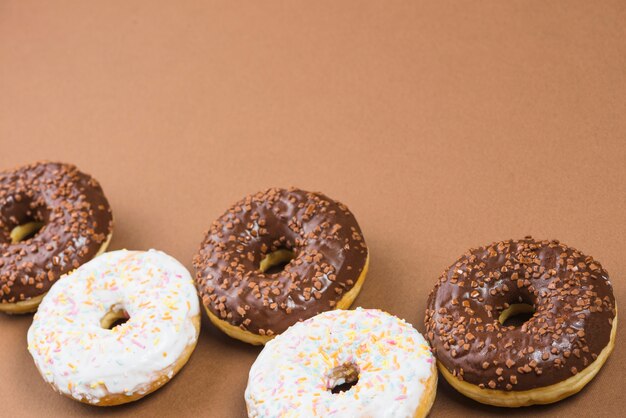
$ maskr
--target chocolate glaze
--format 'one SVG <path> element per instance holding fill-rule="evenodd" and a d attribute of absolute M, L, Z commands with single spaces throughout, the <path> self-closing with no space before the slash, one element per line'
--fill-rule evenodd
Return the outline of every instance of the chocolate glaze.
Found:
<path fill-rule="evenodd" d="M 594 259 L 556 241 L 536 241 L 528 237 L 522 240 L 498 242 L 485 247 L 471 250 L 444 272 L 429 297 L 425 320 L 428 338 L 440 363 L 458 378 L 483 388 L 517 391 L 543 387 L 563 381 L 588 366 L 609 342 L 613 319 L 616 313 L 614 296 L 607 272 Z M 536 313 L 520 327 L 504 326 L 498 321 L 500 313 L 512 303 L 528 303 L 534 307 Z"/>
<path fill-rule="evenodd" d="M 108 203 L 97 181 L 78 170 L 75 166 L 61 163 L 42 162 L 21 167 L 12 171 L 0 173 L 0 299 L 2 303 L 12 303 L 25 300 L 45 293 L 59 277 L 93 258 L 112 231 L 112 214 Z M 17 243 L 11 243 L 10 233 L 14 227 L 31 221 L 43 222 L 44 226 L 35 236 Z"/>
<path fill-rule="evenodd" d="M 235 204 L 213 223 L 193 261 L 199 293 L 205 306 L 219 318 L 252 333 L 270 336 L 281 332 L 298 321 L 307 319 L 323 311 L 333 309 L 337 303 L 354 285 L 364 268 L 368 251 L 360 229 L 354 217 L 346 206 L 319 193 L 312 193 L 293 188 L 288 190 L 274 188 L 247 197 Z M 295 256 L 280 273 L 270 274 L 260 272 L 259 265 L 264 256 L 278 249 L 294 250 Z"/>

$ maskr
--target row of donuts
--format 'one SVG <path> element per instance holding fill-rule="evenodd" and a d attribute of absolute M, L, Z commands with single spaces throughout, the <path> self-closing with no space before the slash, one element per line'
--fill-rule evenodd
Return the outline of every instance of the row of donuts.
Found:
<path fill-rule="evenodd" d="M 245 398 L 249 417 L 304 416 L 427 416 L 436 394 L 437 370 L 460 392 L 482 403 L 509 407 L 554 402 L 578 391 L 598 373 L 614 346 L 617 310 L 608 274 L 595 259 L 556 241 L 539 241 L 529 238 L 499 242 L 469 251 L 442 274 L 429 297 L 425 317 L 426 339 L 406 322 L 384 312 L 371 309 L 347 310 L 359 293 L 368 271 L 369 252 L 360 228 L 348 207 L 321 194 L 295 189 L 271 189 L 251 195 L 233 205 L 211 225 L 193 261 L 194 279 L 178 261 L 159 251 L 105 251 L 113 230 L 112 212 L 98 182 L 72 165 L 46 162 L 33 164 L 0 174 L 0 310 L 10 313 L 37 312 L 28 333 L 28 348 L 42 377 L 57 391 L 78 401 L 96 405 L 115 405 L 139 399 L 166 383 L 184 366 L 196 345 L 200 327 L 200 299 L 210 320 L 227 335 L 252 344 L 265 345 L 250 372 Z M 520 313 L 532 314 L 522 325 L 510 325 L 507 319 Z"/>

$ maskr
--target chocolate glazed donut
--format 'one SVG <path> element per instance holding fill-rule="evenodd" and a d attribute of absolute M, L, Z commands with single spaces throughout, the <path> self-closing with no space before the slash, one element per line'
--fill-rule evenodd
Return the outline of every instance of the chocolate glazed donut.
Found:
<path fill-rule="evenodd" d="M 34 312 L 45 293 L 60 276 L 78 267 L 91 259 L 106 248 L 112 232 L 112 217 L 111 210 L 98 182 L 72 165 L 49 162 L 42 162 L 21 167 L 15 170 L 0 173 L 0 311 L 11 313 Z"/>
<path fill-rule="evenodd" d="M 288 190 L 274 188 L 247 197 L 234 205 L 213 223 L 193 261 L 196 274 L 196 283 L 209 318 L 221 329 L 232 337 L 254 344 L 263 344 L 295 323 L 310 318 L 323 311 L 349 307 L 359 291 L 366 274 L 368 262 L 368 250 L 357 222 L 346 206 L 319 193 L 312 193 L 293 188 Z M 286 262 L 283 271 L 272 272 L 272 266 Z"/>
<path fill-rule="evenodd" d="M 607 272 L 591 257 L 556 241 L 536 241 L 528 237 L 519 241 L 506 241 L 471 250 L 444 272 L 430 295 L 425 318 L 426 334 L 435 352 L 440 370 L 444 376 L 458 391 L 482 403 L 511 407 L 554 402 L 577 392 L 595 376 L 613 348 L 617 318 L 615 300 Z M 507 317 L 521 312 L 534 313 L 522 326 L 504 326 Z"/>

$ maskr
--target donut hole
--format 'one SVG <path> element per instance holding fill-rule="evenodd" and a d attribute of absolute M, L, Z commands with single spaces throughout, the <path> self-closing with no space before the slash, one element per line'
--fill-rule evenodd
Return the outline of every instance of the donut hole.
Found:
<path fill-rule="evenodd" d="M 327 388 L 331 393 L 336 394 L 348 391 L 359 382 L 360 369 L 356 363 L 349 362 L 333 368 L 328 375 L 328 384 Z"/>
<path fill-rule="evenodd" d="M 526 303 L 516 303 L 510 305 L 500 313 L 498 320 L 504 326 L 511 327 L 517 327 L 521 326 L 533 317 L 535 311 L 534 307 L 530 304 Z"/>
<path fill-rule="evenodd" d="M 27 240 L 33 237 L 43 228 L 44 222 L 34 220 L 30 220 L 16 226 L 11 230 L 10 234 L 11 242 L 14 244 Z"/>
<path fill-rule="evenodd" d="M 130 318 L 129 314 L 122 307 L 114 306 L 101 318 L 100 323 L 101 327 L 105 329 L 111 330 L 127 322 Z"/>
<path fill-rule="evenodd" d="M 284 270 L 285 266 L 295 258 L 295 252 L 285 248 L 281 248 L 277 250 L 269 253 L 264 256 L 264 257 L 260 262 L 259 269 L 262 273 L 273 274 L 278 273 Z"/>

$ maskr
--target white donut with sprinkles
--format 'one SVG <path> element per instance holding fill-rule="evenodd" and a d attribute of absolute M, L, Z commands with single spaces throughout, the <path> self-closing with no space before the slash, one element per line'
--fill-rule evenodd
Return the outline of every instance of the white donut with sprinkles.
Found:
<path fill-rule="evenodd" d="M 435 398 L 437 377 L 434 359 L 426 340 L 409 324 L 381 310 L 359 309 L 353 310 L 338 310 L 326 312 L 288 328 L 285 332 L 268 342 L 251 368 L 245 396 L 249 417 L 422 417 L 427 415 Z"/>
<path fill-rule="evenodd" d="M 187 361 L 196 345 L 200 323 L 199 304 L 193 281 L 188 271 L 177 261 L 163 252 L 152 250 L 146 252 L 122 250 L 103 254 L 61 278 L 50 290 L 43 300 L 28 332 L 28 348 L 43 378 L 62 394 L 85 403 L 105 406 L 121 404 L 138 399 L 155 390 L 170 380 Z"/>

